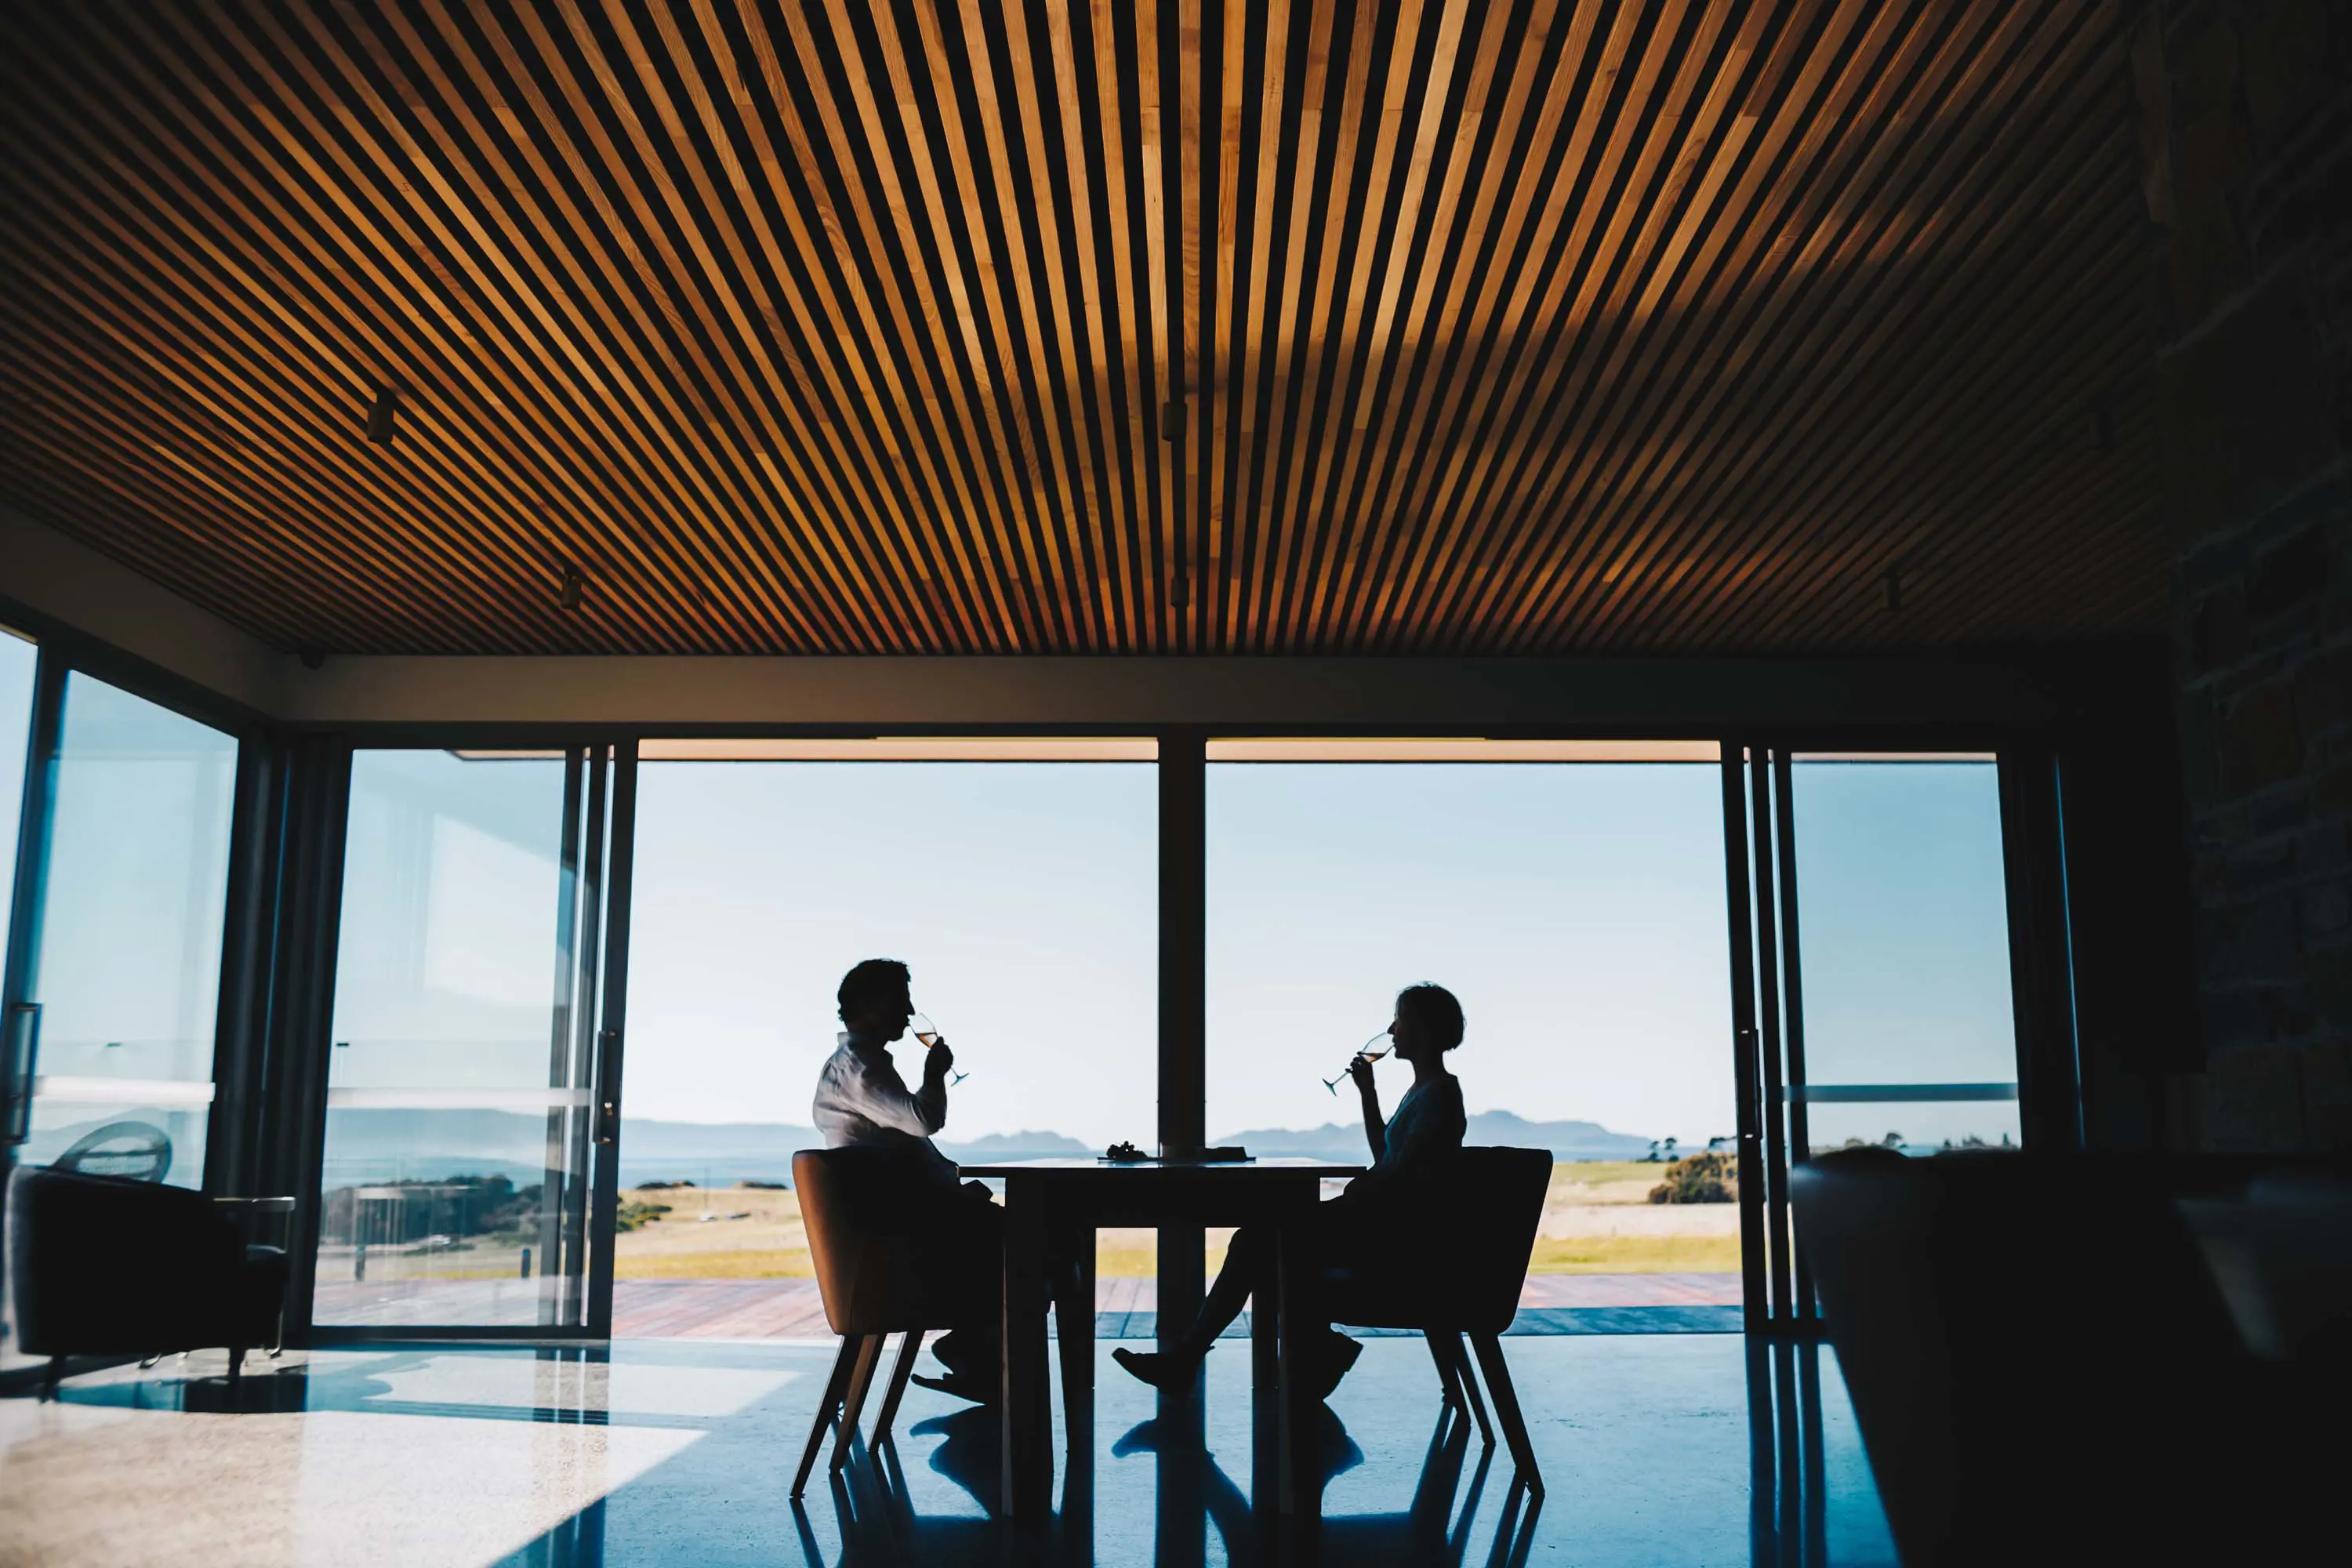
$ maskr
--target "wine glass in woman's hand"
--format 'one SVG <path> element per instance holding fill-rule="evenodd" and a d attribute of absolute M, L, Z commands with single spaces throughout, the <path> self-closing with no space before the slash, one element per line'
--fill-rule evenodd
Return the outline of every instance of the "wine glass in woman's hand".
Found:
<path fill-rule="evenodd" d="M 1390 1038 L 1393 1026 L 1382 1029 L 1361 1047 L 1340 1076 L 1323 1080 L 1328 1090 L 1336 1096 L 1338 1083 L 1344 1079 L 1354 1079 L 1361 1089 L 1370 1087 L 1371 1064 L 1390 1053 L 1392 1047 Z"/>

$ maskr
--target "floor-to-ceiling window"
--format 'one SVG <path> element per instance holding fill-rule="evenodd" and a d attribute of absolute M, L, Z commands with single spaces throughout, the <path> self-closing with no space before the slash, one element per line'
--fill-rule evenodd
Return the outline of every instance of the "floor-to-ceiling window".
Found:
<path fill-rule="evenodd" d="M 583 1322 L 593 993 L 593 873 L 603 834 L 602 793 L 581 754 L 363 749 L 352 760 L 331 1034 L 313 1321 L 340 1329 L 457 1326 L 579 1328 Z"/>
<path fill-rule="evenodd" d="M 1813 1152 L 1867 1142 L 1918 1153 L 2021 1142 L 1999 765 L 1990 754 L 1795 753 L 1790 767 L 1801 937 L 1804 1139 Z"/>
<path fill-rule="evenodd" d="M 1326 1086 L 1389 1017 L 1397 990 L 1427 980 L 1454 991 L 1466 1015 L 1466 1037 L 1449 1063 L 1463 1083 L 1472 1142 L 1549 1148 L 1558 1162 L 1527 1300 L 1530 1310 L 1730 1307 L 1740 1301 L 1739 1240 L 1729 1148 L 1735 1127 L 1721 782 L 1715 744 L 1704 743 L 1213 741 L 1207 796 L 1207 1098 L 1210 1137 L 1261 1152 L 1366 1159 L 1363 1124 L 1352 1085 Z M 1391 1060 L 1375 1069 L 1385 1110 L 1393 1110 L 1412 1070 Z"/>
<path fill-rule="evenodd" d="M 16 914 L 35 927 L 25 941 L 24 1005 L 37 1009 L 37 1052 L 27 1137 L 17 1160 L 197 1186 L 204 1182 L 237 747 L 235 737 L 78 672 L 66 677 L 50 773 L 37 904 Z"/>
<path fill-rule="evenodd" d="M 821 1142 L 809 1124 L 817 1071 L 836 1045 L 836 986 L 859 959 L 894 957 L 911 966 L 915 1004 L 938 1023 L 957 1059 L 941 1145 L 959 1159 L 1089 1153 L 1123 1139 L 1151 1148 L 1156 1122 L 1158 798 L 1151 742 L 912 740 L 880 742 L 646 742 L 638 763 L 615 1332 L 760 1334 L 805 1331 L 820 1320 L 789 1178 L 792 1152 Z M 1153 1264 L 1149 1235 L 1112 1235 L 1100 1254 L 1112 1279 L 1148 1276 Z M 903 1076 L 919 1081 L 924 1047 L 909 1037 L 895 1050 Z"/>
<path fill-rule="evenodd" d="M 39 650 L 35 643 L 0 626 L 0 954 L 6 953 L 13 910 L 10 885 L 16 869 Z"/>

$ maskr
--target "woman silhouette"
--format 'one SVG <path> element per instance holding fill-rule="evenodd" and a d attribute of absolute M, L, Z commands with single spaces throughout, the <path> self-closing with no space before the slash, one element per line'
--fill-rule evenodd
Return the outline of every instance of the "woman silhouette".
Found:
<path fill-rule="evenodd" d="M 1433 1192 L 1433 1179 L 1464 1141 L 1466 1120 L 1459 1080 L 1445 1068 L 1444 1056 L 1462 1042 L 1465 1020 L 1458 1000 L 1443 986 L 1422 983 L 1398 994 L 1389 1034 L 1394 1056 L 1414 1068 L 1414 1081 L 1389 1118 L 1381 1114 L 1371 1060 L 1359 1055 L 1349 1070 L 1360 1091 L 1373 1166 L 1334 1200 L 1319 1205 L 1307 1240 L 1309 1253 L 1323 1268 L 1357 1268 L 1379 1254 L 1384 1238 L 1409 1233 L 1414 1212 Z M 1244 1226 L 1233 1236 L 1223 1264 L 1192 1326 L 1175 1348 L 1160 1353 L 1116 1349 L 1113 1358 L 1137 1378 L 1170 1392 L 1189 1389 L 1205 1356 L 1250 1297 L 1273 1282 L 1274 1237 L 1258 1226 Z M 1322 1350 L 1307 1371 L 1319 1397 L 1328 1397 L 1361 1352 L 1357 1342 L 1326 1329 Z"/>

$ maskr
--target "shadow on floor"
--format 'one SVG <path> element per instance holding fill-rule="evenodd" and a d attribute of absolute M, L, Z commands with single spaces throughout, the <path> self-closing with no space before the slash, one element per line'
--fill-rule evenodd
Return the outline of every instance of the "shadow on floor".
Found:
<path fill-rule="evenodd" d="M 908 1424 L 898 1439 L 853 1447 L 851 1462 L 757 1534 L 756 1549 L 695 1560 L 804 1563 L 810 1568 L 908 1563 L 1121 1562 L 1187 1568 L 1211 1562 L 1265 1565 L 1301 1560 L 1277 1517 L 1253 1507 L 1252 1498 L 1273 1496 L 1269 1477 L 1227 1471 L 1211 1437 L 1234 1445 L 1243 1429 L 1204 1430 L 1198 1401 L 1165 1405 L 1101 1446 L 1084 1440 L 1063 1451 L 1060 1510 L 1039 1533 L 1020 1534 L 995 1518 L 999 1431 L 992 1412 L 970 1406 Z M 1482 1444 L 1475 1426 L 1433 1399 L 1424 1406 L 1416 1386 L 1396 1390 L 1397 1404 L 1361 1414 L 1381 1436 L 1373 1462 L 1333 1410 L 1322 1411 L 1321 1468 L 1327 1482 L 1362 1468 L 1384 1504 L 1379 1510 L 1325 1512 L 1313 1557 L 1348 1564 L 1465 1564 L 1513 1568 L 1556 1554 L 1562 1542 L 1537 1542 L 1544 1505 L 1514 1473 L 1507 1451 Z M 1810 1568 L 1831 1562 L 1890 1561 L 1872 1531 L 1854 1552 L 1855 1457 L 1824 1450 L 1823 1422 L 1841 1420 L 1843 1401 L 1832 1371 L 1825 1401 L 1822 1346 L 1753 1341 L 1744 1350 L 1749 1561 L 1762 1568 Z M 520 1568 L 603 1568 L 606 1562 L 606 1501 L 587 1506 L 504 1561 Z M 1570 1521 L 1592 1514 L 1596 1488 L 1622 1488 L 1625 1477 L 1591 1473 L 1547 1476 Z M 611 1562 L 646 1560 L 648 1546 L 641 1513 Z M 1403 1418 L 1426 1433 L 1416 1475 L 1408 1470 L 1411 1438 L 1395 1426 Z M 1654 1508 L 1673 1511 L 1677 1477 L 1646 1471 L 1658 1481 Z M 1843 1540 L 1832 1526 L 1832 1492 L 1850 1517 Z M 1731 1521 L 1691 1517 L 1689 1526 L 1705 1536 Z M 1738 1403 L 1703 1416 L 1741 1426 Z M 1863 1505 L 1874 1515 L 1865 1469 L 1859 1474 Z M 1242 1440 L 1237 1451 L 1258 1459 L 1256 1445 Z M 1740 1373 L 1724 1391 L 1737 1402 Z M 656 1551 L 656 1562 L 688 1559 Z"/>
<path fill-rule="evenodd" d="M 380 1521 L 345 1544 L 409 1540 L 415 1550 L 469 1531 L 467 1561 L 541 1564 L 774 1565 L 961 1562 L 1278 1564 L 1300 1555 L 1280 1516 L 1261 1505 L 1276 1495 L 1247 1356 L 1213 1356 L 1197 1396 L 1168 1404 L 1103 1361 L 1094 1425 L 1057 1454 L 1059 1511 L 1034 1533 L 1014 1533 L 993 1517 L 1001 1455 L 991 1413 L 919 1392 L 904 1409 L 898 1434 L 793 1504 L 785 1494 L 829 1355 L 824 1344 L 748 1345 L 701 1341 L 502 1349 L 395 1345 L 290 1354 L 229 1391 L 217 1355 L 69 1379 L 54 1421 L 26 1399 L 18 1410 L 17 1458 L 86 1465 L 127 1441 L 166 1442 L 155 1415 L 252 1417 L 205 1428 L 188 1461 L 210 1471 L 244 1516 L 274 1519 L 272 1491 L 237 1492 L 253 1454 L 279 1458 L 289 1440 L 332 1458 L 342 1444 L 357 1491 Z M 1505 1453 L 1444 1410 L 1434 1373 L 1420 1346 L 1377 1340 L 1319 1421 L 1320 1560 L 1353 1563 L 1752 1563 L 1778 1568 L 1892 1563 L 1893 1549 L 1832 1353 L 1820 1345 L 1662 1334 L 1609 1341 L 1560 1337 L 1525 1342 L 1532 1434 L 1551 1496 L 1538 1511 Z M 415 1479 L 454 1447 L 484 1464 L 481 1489 L 450 1497 Z M 394 1424 L 311 1426 L 303 1414 L 398 1417 Z M 138 1422 L 71 1420 L 76 1406 L 86 1415 L 139 1412 Z"/>

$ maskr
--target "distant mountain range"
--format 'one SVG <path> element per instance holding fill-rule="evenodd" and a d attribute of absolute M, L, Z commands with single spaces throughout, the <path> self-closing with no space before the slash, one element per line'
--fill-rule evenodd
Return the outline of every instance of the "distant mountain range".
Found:
<path fill-rule="evenodd" d="M 336 1109 L 328 1112 L 328 1184 L 503 1173 L 520 1184 L 542 1179 L 547 1122 L 543 1115 L 507 1111 Z M 665 1180 L 725 1184 L 741 1181 L 789 1181 L 793 1152 L 824 1144 L 813 1128 L 785 1123 L 697 1123 L 624 1118 L 619 1176 L 624 1186 Z M 1081 1156 L 1097 1152 L 1069 1136 L 1047 1131 L 990 1134 L 969 1142 L 940 1141 L 941 1152 L 960 1163 Z"/>
<path fill-rule="evenodd" d="M 1647 1157 L 1651 1141 L 1638 1136 L 1613 1132 L 1596 1123 L 1582 1121 L 1531 1121 L 1507 1111 L 1486 1111 L 1469 1116 L 1465 1142 L 1474 1145 L 1549 1149 L 1557 1161 L 1627 1160 Z M 1368 1152 L 1362 1123 L 1328 1124 L 1310 1130 L 1263 1129 L 1237 1132 L 1216 1140 L 1219 1144 L 1239 1144 L 1255 1155 L 1299 1157 L 1361 1161 Z"/>
<path fill-rule="evenodd" d="M 328 1113 L 329 1184 L 502 1173 L 521 1184 L 541 1179 L 545 1156 L 545 1117 L 509 1111 L 338 1109 Z M 695 1123 L 629 1118 L 624 1121 L 620 1173 L 623 1185 L 688 1179 L 700 1184 L 789 1180 L 793 1152 L 823 1143 L 813 1128 L 783 1123 Z M 1469 1142 L 1549 1149 L 1559 1161 L 1632 1159 L 1647 1155 L 1650 1141 L 1584 1121 L 1530 1121 L 1506 1111 L 1488 1111 L 1469 1118 Z M 1362 1125 L 1335 1123 L 1307 1130 L 1258 1128 L 1217 1139 L 1218 1143 L 1245 1146 L 1253 1154 L 1359 1161 L 1366 1154 Z M 991 1134 L 967 1142 L 941 1140 L 942 1152 L 961 1163 L 1003 1163 L 1019 1159 L 1083 1156 L 1097 1151 L 1053 1131 Z"/>

